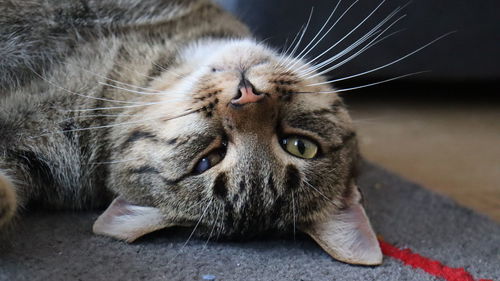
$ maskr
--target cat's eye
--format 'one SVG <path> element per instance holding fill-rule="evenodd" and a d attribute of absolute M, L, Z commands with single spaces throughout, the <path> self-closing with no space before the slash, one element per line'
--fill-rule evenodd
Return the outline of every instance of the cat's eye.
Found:
<path fill-rule="evenodd" d="M 290 136 L 281 139 L 281 143 L 284 149 L 289 153 L 297 157 L 307 159 L 311 159 L 317 156 L 318 152 L 318 145 L 312 141 L 306 138 L 299 136 Z"/>
<path fill-rule="evenodd" d="M 194 167 L 193 172 L 193 174 L 199 174 L 203 173 L 211 168 L 221 162 L 225 155 L 225 147 L 214 150 L 199 160 Z"/>

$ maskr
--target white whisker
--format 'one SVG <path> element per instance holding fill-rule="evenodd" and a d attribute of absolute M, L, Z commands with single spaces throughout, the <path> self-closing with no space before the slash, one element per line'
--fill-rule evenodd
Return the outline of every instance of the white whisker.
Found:
<path fill-rule="evenodd" d="M 349 32 L 333 45 L 311 60 L 308 62 L 311 64 L 313 63 L 324 55 L 331 50 L 349 36 L 362 25 L 380 8 L 385 1 L 386 0 L 382 0 L 382 1 L 376 8 L 372 10 L 370 14 L 367 16 L 356 26 Z M 355 2 L 348 8 L 350 9 L 357 2 Z M 304 66 L 297 68 L 297 71 L 303 68 Z M 348 10 L 346 10 L 342 16 L 343 17 Z"/>
<path fill-rule="evenodd" d="M 182 101 L 184 100 L 182 99 L 170 99 L 166 101 L 156 102 L 154 102 L 138 104 L 134 105 L 122 106 L 104 107 L 94 108 L 76 109 L 72 110 L 62 110 L 60 111 L 69 112 L 85 112 L 103 110 L 109 110 L 120 109 L 131 108 L 142 107 L 151 105 L 166 104 L 171 102 Z"/>
<path fill-rule="evenodd" d="M 355 57 L 368 49 L 372 47 L 371 43 L 375 41 L 381 36 L 396 23 L 407 15 L 404 15 L 397 19 L 382 31 L 381 32 L 379 28 L 381 27 L 401 10 L 399 7 L 392 12 L 374 27 L 363 36 L 348 47 L 334 56 L 311 68 L 306 72 L 301 75 L 308 76 L 308 79 L 321 75 L 317 73 L 313 75 L 308 75 L 330 64 L 351 51 L 375 35 L 375 38 L 373 39 L 353 55 L 342 62 L 344 63 Z M 326 71 L 324 70 L 318 73 L 325 73 Z"/>
<path fill-rule="evenodd" d="M 207 211 L 213 202 L 213 198 L 207 205 L 199 219 L 185 243 L 183 244 L 174 257 L 167 262 L 167 265 L 171 263 L 173 261 L 180 255 L 183 250 L 187 245 L 191 239 L 195 232 L 197 228 L 201 222 L 205 215 Z"/>
<path fill-rule="evenodd" d="M 296 236 L 296 221 L 295 204 L 294 194 L 293 189 L 291 193 L 292 197 L 292 204 L 293 220 L 293 236 L 295 242 Z"/>
<path fill-rule="evenodd" d="M 334 8 L 323 25 L 313 38 L 306 46 L 297 56 L 297 58 L 296 62 L 289 67 L 287 68 L 289 69 L 293 68 L 296 64 L 310 53 L 324 38 L 333 28 L 339 20 L 336 21 L 325 33 L 308 51 L 309 46 L 313 43 L 330 21 L 330 20 L 336 11 L 342 0 L 339 0 Z"/>
<path fill-rule="evenodd" d="M 105 76 L 95 73 L 84 68 L 80 66 L 77 65 L 75 66 L 86 72 L 96 76 L 110 81 L 118 84 L 134 88 L 148 91 L 157 92 L 161 92 L 161 91 L 150 88 L 147 88 L 134 85 L 123 82 L 109 78 Z"/>
<path fill-rule="evenodd" d="M 182 114 L 174 116 L 175 117 L 166 118 L 163 115 L 159 117 L 152 118 L 135 121 L 126 122 L 106 125 L 89 127 L 83 128 L 71 129 L 47 133 L 36 136 L 31 137 L 31 138 L 35 138 L 54 134 L 59 134 L 69 132 L 74 132 L 92 130 L 96 129 L 113 128 L 113 127 L 129 125 L 144 123 L 145 122 L 157 120 L 163 118 L 164 121 L 167 121 L 182 117 L 193 113 L 199 111 L 199 109 L 195 110 L 188 111 Z"/>
<path fill-rule="evenodd" d="M 320 83 L 316 83 L 308 85 L 308 86 L 319 85 L 327 83 L 332 83 L 349 79 L 361 76 L 366 74 L 371 73 L 384 68 L 388 67 L 401 61 L 405 59 L 422 50 L 427 47 L 451 34 L 455 33 L 457 31 L 454 31 L 447 33 L 435 39 L 421 47 L 409 53 L 398 59 L 383 65 L 364 72 L 340 78 L 335 79 Z"/>
<path fill-rule="evenodd" d="M 132 93 L 135 93 L 141 95 L 165 95 L 165 93 L 159 92 L 154 93 L 148 92 L 143 92 L 129 89 L 121 87 L 103 82 L 98 82 L 98 84 L 99 84 L 111 87 L 117 89 Z"/>
<path fill-rule="evenodd" d="M 216 219 L 213 225 L 207 240 L 204 245 L 203 248 L 204 249 L 206 248 L 212 236 L 218 221 L 219 217 L 219 215 L 221 207 L 220 206 L 217 208 Z"/>
<path fill-rule="evenodd" d="M 306 180 L 304 178 L 303 182 L 305 183 L 319 194 L 328 202 L 335 206 L 338 206 L 331 200 L 333 199 L 331 199 L 325 195 L 311 184 Z"/>
<path fill-rule="evenodd" d="M 310 79 L 314 77 L 322 75 L 335 69 L 341 66 L 355 58 L 364 52 L 385 39 L 397 33 L 392 33 L 388 36 L 385 37 L 380 40 L 378 40 L 380 36 L 381 36 L 385 33 L 394 25 L 399 21 L 405 17 L 407 16 L 405 15 L 404 15 L 392 22 L 390 25 L 380 32 L 381 31 L 378 31 L 378 35 L 372 34 L 376 36 L 375 37 L 363 47 L 353 54 L 347 58 L 340 62 L 321 71 L 314 74 L 308 76 L 307 79 Z M 334 60 L 328 62 L 328 64 L 334 61 Z"/>
<path fill-rule="evenodd" d="M 359 89 L 377 85 L 388 82 L 408 77 L 430 72 L 431 71 L 418 71 L 420 72 L 416 72 L 403 75 L 395 77 L 381 81 L 376 82 L 350 88 L 338 89 L 330 91 L 303 92 L 299 92 L 289 93 L 292 94 L 331 94 L 344 92 Z"/>
<path fill-rule="evenodd" d="M 289 55 L 288 53 L 289 51 L 296 41 L 301 33 L 304 26 L 301 26 L 301 27 L 290 44 L 283 53 L 280 54 L 280 57 L 276 64 L 275 68 L 280 67 L 283 62 L 283 59 Z"/>
<path fill-rule="evenodd" d="M 290 60 L 291 57 L 294 56 L 296 51 L 300 45 L 303 38 L 308 28 L 313 14 L 314 8 L 313 6 L 311 9 L 311 11 L 309 17 L 304 29 L 303 30 L 300 37 L 292 51 L 285 61 L 285 68 L 288 67 L 288 66 L 290 62 L 286 62 L 286 60 Z"/>
<path fill-rule="evenodd" d="M 142 76 L 149 79 L 153 81 L 156 81 L 160 78 L 158 77 L 152 77 L 138 71 L 134 69 L 127 67 L 122 64 L 119 64 L 115 62 L 120 67 L 128 70 L 133 72 L 138 75 Z M 149 60 L 150 62 L 152 61 L 150 60 Z"/>
<path fill-rule="evenodd" d="M 31 68 L 30 70 L 41 79 L 53 86 L 59 89 L 74 95 L 90 99 L 98 100 L 103 101 L 116 103 L 133 104 L 141 104 L 141 102 L 138 102 L 126 101 L 109 99 L 96 97 L 85 95 L 72 91 L 60 86 L 46 78 L 41 75 Z"/>
<path fill-rule="evenodd" d="M 354 87 L 336 90 L 337 93 L 339 93 L 354 90 L 369 87 L 392 81 L 404 78 L 421 74 L 425 73 L 429 73 L 431 71 L 418 71 L 420 72 L 416 72 L 403 75 L 388 79 L 381 81 Z"/>
<path fill-rule="evenodd" d="M 213 198 L 207 205 L 199 219 L 185 243 L 184 243 L 179 251 L 182 251 L 189 242 L 192 237 L 196 231 L 196 230 L 203 219 L 207 211 L 213 202 Z"/>
<path fill-rule="evenodd" d="M 137 114 L 97 114 L 93 115 L 85 115 L 75 116 L 68 118 L 62 120 L 57 123 L 63 123 L 68 121 L 73 120 L 80 118 L 93 118 L 108 117 L 112 117 L 131 116 L 137 116 Z"/>
<path fill-rule="evenodd" d="M 357 47 L 368 40 L 373 36 L 376 36 L 381 31 L 373 29 L 368 33 L 363 36 L 348 47 L 330 58 L 319 64 L 315 66 L 311 67 L 306 71 L 301 73 L 300 76 L 306 79 L 309 79 L 315 77 L 315 75 L 310 74 L 333 62 L 346 54 L 350 52 Z"/>

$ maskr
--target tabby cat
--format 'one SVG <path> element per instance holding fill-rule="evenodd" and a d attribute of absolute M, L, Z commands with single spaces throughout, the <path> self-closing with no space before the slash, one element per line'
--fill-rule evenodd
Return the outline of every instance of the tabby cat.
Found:
<path fill-rule="evenodd" d="M 271 231 L 280 232 L 301 231 L 309 235 L 334 258 L 348 263 L 368 265 L 381 264 L 382 256 L 378 243 L 361 203 L 361 196 L 356 184 L 357 144 L 352 122 L 343 103 L 321 72 L 291 50 L 283 54 L 255 40 L 244 25 L 209 0 L 168 0 L 124 1 L 2 0 L 0 4 L 0 209 L 0 226 L 6 230 L 22 210 L 34 206 L 56 209 L 92 209 L 109 206 L 93 225 L 94 233 L 131 241 L 156 230 L 176 226 L 193 227 L 197 235 L 204 237 L 246 238 Z"/>

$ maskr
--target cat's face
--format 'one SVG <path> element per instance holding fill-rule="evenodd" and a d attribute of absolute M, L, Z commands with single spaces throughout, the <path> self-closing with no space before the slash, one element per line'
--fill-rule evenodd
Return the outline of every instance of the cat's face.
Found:
<path fill-rule="evenodd" d="M 186 50 L 179 59 L 178 66 L 166 72 L 151 85 L 155 89 L 161 91 L 161 95 L 151 95 L 148 101 L 152 105 L 131 111 L 134 116 L 121 122 L 139 122 L 131 127 L 115 129 L 116 141 L 113 160 L 135 159 L 112 167 L 110 185 L 126 200 L 135 204 L 153 207 L 160 215 L 163 226 L 177 225 L 196 226 L 195 234 L 214 237 L 250 237 L 267 231 L 305 229 L 317 221 L 323 221 L 340 210 L 347 209 L 357 189 L 354 182 L 357 148 L 351 121 L 341 100 L 336 94 L 316 93 L 333 91 L 328 85 L 309 85 L 323 81 L 321 77 L 309 79 L 289 66 L 296 62 L 256 43 L 244 40 L 207 44 L 203 47 L 195 46 Z M 296 67 L 304 64 L 298 60 Z"/>

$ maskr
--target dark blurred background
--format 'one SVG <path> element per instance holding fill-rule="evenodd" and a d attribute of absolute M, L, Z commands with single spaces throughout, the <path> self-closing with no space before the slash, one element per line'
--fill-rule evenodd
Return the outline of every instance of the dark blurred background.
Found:
<path fill-rule="evenodd" d="M 417 0 L 410 2 L 406 0 L 387 0 L 368 20 L 333 50 L 329 54 L 334 54 L 353 42 L 378 23 L 397 7 L 407 5 L 394 19 L 406 14 L 405 18 L 392 27 L 392 31 L 403 29 L 399 34 L 395 35 L 344 66 L 334 75 L 356 73 L 361 70 L 384 64 L 401 56 L 448 32 L 455 31 L 457 32 L 399 64 L 373 73 L 368 77 L 391 77 L 421 70 L 431 70 L 432 72 L 414 77 L 420 80 L 458 81 L 469 80 L 494 80 L 500 77 L 500 13 L 500 3 L 496 0 L 485 0 L 477 1 L 463 0 L 449 1 Z M 311 9 L 315 9 L 303 43 L 309 42 L 323 24 L 338 3 L 336 0 L 251 0 L 218 0 L 229 10 L 250 26 L 256 35 L 273 46 L 280 47 L 291 40 L 308 19 Z M 322 42 L 316 48 L 311 57 L 328 48 L 350 31 L 382 2 L 376 1 L 360 0 L 350 10 Z M 335 21 L 354 1 L 341 2 L 331 22 Z"/>
<path fill-rule="evenodd" d="M 386 26 L 402 15 L 407 15 L 388 30 L 387 34 L 400 31 L 328 74 L 333 79 L 363 72 L 393 61 L 423 46 L 444 34 L 455 32 L 398 63 L 366 75 L 335 83 L 337 90 L 364 85 L 419 71 L 429 72 L 374 86 L 342 93 L 357 126 L 363 155 L 368 159 L 391 169 L 438 192 L 446 194 L 463 204 L 490 216 L 500 222 L 500 62 L 500 2 L 496 0 L 467 1 L 463 0 L 450 1 L 416 0 L 411 2 L 396 0 L 386 0 L 368 20 L 323 57 L 321 61 L 334 55 L 353 43 L 381 21 L 397 7 L 406 6 Z M 319 30 L 337 4 L 337 0 L 216 0 L 248 25 L 258 38 L 277 48 L 287 46 L 306 23 L 313 8 L 311 21 L 298 50 L 306 46 Z M 359 0 L 307 57 L 311 59 L 338 42 L 355 27 L 379 5 L 379 1 Z M 331 25 L 355 1 L 341 1 L 331 21 Z"/>

